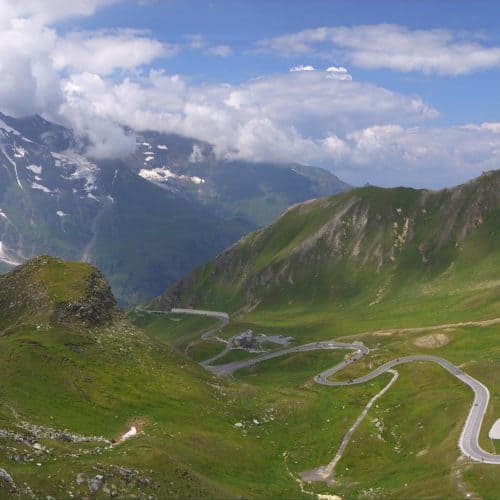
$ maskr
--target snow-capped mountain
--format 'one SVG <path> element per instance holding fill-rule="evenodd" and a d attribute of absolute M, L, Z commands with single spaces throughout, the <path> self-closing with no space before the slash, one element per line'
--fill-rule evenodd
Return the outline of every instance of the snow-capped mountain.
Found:
<path fill-rule="evenodd" d="M 210 144 L 194 139 L 185 138 L 171 134 L 161 134 L 154 132 L 142 132 L 138 138 L 137 150 L 127 161 L 130 168 L 140 176 L 166 189 L 186 193 L 204 205 L 212 208 L 224 217 L 241 217 L 258 226 L 266 225 L 274 221 L 289 205 L 309 199 L 333 194 L 350 188 L 333 174 L 323 169 L 295 164 L 256 163 L 241 161 L 222 161 L 217 158 Z"/>
<path fill-rule="evenodd" d="M 79 141 L 69 129 L 49 122 L 39 116 L 17 119 L 0 114 L 0 268 L 6 270 L 37 254 L 47 253 L 69 259 L 93 262 L 102 268 L 112 283 L 116 294 L 123 302 L 132 303 L 152 297 L 195 266 L 211 258 L 246 232 L 273 219 L 291 203 L 341 190 L 346 186 L 328 172 L 310 167 L 267 165 L 238 162 L 222 162 L 216 159 L 211 146 L 196 140 L 151 132 L 138 133 L 137 150 L 125 160 L 95 160 L 85 154 L 85 142 Z"/>
<path fill-rule="evenodd" d="M 62 254 L 69 258 L 78 258 L 78 252 L 89 239 L 88 221 L 96 217 L 105 195 L 98 181 L 99 168 L 79 152 L 69 131 L 37 117 L 30 119 L 16 120 L 0 114 L 0 232 L 0 240 L 4 256 L 0 254 L 0 261 L 9 264 L 20 262 L 41 251 Z"/>

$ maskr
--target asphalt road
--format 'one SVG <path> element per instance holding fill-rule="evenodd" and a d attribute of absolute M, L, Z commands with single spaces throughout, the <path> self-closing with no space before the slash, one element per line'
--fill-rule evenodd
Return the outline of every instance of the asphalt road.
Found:
<path fill-rule="evenodd" d="M 427 355 L 416 355 L 398 358 L 385 363 L 369 373 L 351 381 L 341 382 L 330 381 L 328 378 L 342 369 L 342 366 L 337 365 L 321 373 L 315 377 L 315 381 L 320 384 L 330 386 L 342 386 L 365 383 L 401 364 L 412 362 L 432 362 L 437 364 L 471 388 L 474 394 L 474 400 L 459 440 L 459 447 L 465 456 L 479 462 L 491 464 L 500 464 L 500 455 L 493 454 L 485 451 L 479 446 L 479 437 L 482 424 L 489 400 L 490 395 L 488 389 L 480 382 L 443 358 Z"/>
<path fill-rule="evenodd" d="M 479 444 L 479 437 L 482 424 L 489 401 L 490 394 L 487 388 L 480 382 L 445 359 L 429 355 L 416 355 L 403 357 L 392 360 L 378 367 L 369 373 L 358 378 L 346 381 L 332 381 L 328 378 L 339 372 L 352 363 L 369 353 L 369 349 L 360 342 L 348 343 L 333 341 L 315 342 L 271 352 L 246 360 L 237 361 L 221 365 L 213 366 L 209 363 L 220 358 L 221 354 L 199 363 L 206 369 L 219 376 L 227 376 L 240 369 L 252 366 L 263 361 L 294 353 L 325 349 L 345 349 L 355 351 L 348 358 L 314 377 L 315 382 L 322 385 L 336 387 L 346 386 L 365 383 L 372 380 L 380 375 L 390 371 L 396 366 L 406 363 L 415 362 L 434 362 L 446 370 L 452 375 L 471 388 L 474 394 L 474 399 L 458 443 L 461 452 L 468 458 L 478 462 L 490 464 L 500 464 L 500 455 L 493 454 L 483 450 Z M 221 312 L 207 311 L 188 309 L 172 309 L 171 313 L 200 315 L 219 318 L 221 322 L 219 327 L 204 333 L 201 338 L 205 340 L 211 336 L 216 330 L 229 323 L 229 314 Z M 224 354 L 231 349 L 227 345 Z"/>

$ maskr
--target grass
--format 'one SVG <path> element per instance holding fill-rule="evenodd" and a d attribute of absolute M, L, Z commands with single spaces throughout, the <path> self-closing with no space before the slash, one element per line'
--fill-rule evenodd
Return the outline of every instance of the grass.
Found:
<path fill-rule="evenodd" d="M 186 498 L 221 498 L 242 495 L 251 498 L 304 498 L 288 471 L 295 474 L 330 462 L 344 435 L 371 397 L 387 383 L 389 375 L 363 385 L 346 388 L 329 388 L 316 385 L 311 377 L 342 359 L 345 351 L 318 351 L 269 360 L 248 370 L 241 370 L 228 380 L 214 378 L 183 356 L 184 348 L 214 323 L 206 318 L 138 315 L 135 319 L 148 333 L 148 337 L 124 321 L 103 329 L 75 333 L 61 327 L 42 332 L 23 328 L 1 339 L 0 428 L 12 426 L 8 406 L 13 406 L 25 420 L 82 433 L 115 437 L 124 432 L 135 418 L 145 422 L 143 435 L 110 451 L 69 458 L 78 446 L 45 440 L 56 460 L 41 458 L 42 466 L 14 463 L 5 452 L 0 452 L 0 466 L 9 471 L 20 485 L 25 481 L 39 494 L 59 496 L 71 486 L 76 494 L 85 491 L 74 482 L 77 472 L 91 472 L 98 462 L 114 477 L 109 468 L 118 464 L 145 472 L 151 470 L 157 489 L 143 491 L 163 496 Z M 459 495 L 457 472 L 469 489 L 491 499 L 499 485 L 496 475 L 487 466 L 460 464 L 457 440 L 471 401 L 471 392 L 442 369 L 426 362 L 397 367 L 401 376 L 389 393 L 379 400 L 356 433 L 338 467 L 335 486 L 311 485 L 310 490 L 339 494 L 345 498 L 358 498 L 371 492 L 384 498 L 441 497 L 453 498 Z M 395 333 L 387 337 L 370 334 L 359 337 L 373 350 L 367 358 L 352 365 L 340 378 L 358 375 L 389 359 L 414 352 L 436 353 L 457 364 L 468 362 L 463 369 L 488 385 L 492 394 L 492 409 L 487 416 L 485 431 L 500 413 L 499 388 L 491 374 L 500 357 L 495 342 L 500 327 L 462 327 L 446 332 L 451 342 L 437 349 L 416 348 L 415 339 L 428 333 Z M 250 328 L 259 333 L 278 333 L 295 336 L 295 344 L 337 336 L 336 321 L 328 324 L 333 312 L 327 311 L 312 320 L 306 315 L 270 317 L 254 314 L 232 323 L 221 333 L 225 337 Z M 223 345 L 209 341 L 195 345 L 188 351 L 200 359 Z M 371 326 L 367 319 L 364 330 L 380 326 L 381 320 L 375 317 Z M 383 423 L 382 440 L 373 421 L 377 417 Z M 416 324 L 417 317 L 407 318 L 404 324 Z M 125 493 L 127 486 L 115 478 L 116 483 Z M 260 320 L 254 325 L 250 320 L 253 316 Z"/>
<path fill-rule="evenodd" d="M 329 492 L 347 498 L 370 496 L 386 498 L 456 498 L 471 492 L 493 499 L 500 486 L 494 467 L 463 462 L 456 444 L 472 401 L 471 390 L 439 367 L 429 363 L 414 363 L 398 367 L 399 379 L 387 394 L 379 399 L 355 434 L 337 468 L 335 486 L 311 485 L 307 489 L 321 493 Z M 500 352 L 497 346 L 500 325 L 446 328 L 430 332 L 396 332 L 384 335 L 363 332 L 499 317 L 500 308 L 493 289 L 486 288 L 434 297 L 393 298 L 368 309 L 354 303 L 326 308 L 316 307 L 311 312 L 299 307 L 273 311 L 258 310 L 235 319 L 220 334 L 223 338 L 251 328 L 256 333 L 281 334 L 295 337 L 294 344 L 350 336 L 348 340 L 361 339 L 372 351 L 369 356 L 355 363 L 336 376 L 343 379 L 356 377 L 391 359 L 417 353 L 439 355 L 458 365 L 489 387 L 492 397 L 481 435 L 481 446 L 492 451 L 487 432 L 500 413 L 500 382 L 491 374 L 500 367 Z M 273 359 L 237 372 L 225 387 L 232 407 L 248 417 L 234 417 L 244 424 L 242 434 L 266 439 L 276 455 L 268 455 L 267 445 L 262 442 L 260 463 L 251 463 L 256 472 L 267 477 L 269 468 L 275 468 L 275 475 L 283 480 L 288 476 L 287 467 L 294 474 L 328 463 L 333 457 L 343 436 L 370 398 L 388 382 L 389 374 L 367 384 L 346 388 L 319 387 L 311 380 L 314 375 L 338 362 L 345 355 L 344 351 L 315 351 Z M 432 333 L 440 333 L 448 336 L 448 343 L 440 347 L 417 347 L 415 341 Z M 247 496 L 273 498 L 254 485 L 244 473 L 240 473 Z M 290 484 L 278 494 L 300 499 L 297 485 Z M 226 356 L 220 363 L 239 357 L 239 353 Z M 383 423 L 383 431 L 377 429 L 374 418 Z M 254 417 L 260 424 L 252 424 Z"/>
<path fill-rule="evenodd" d="M 119 481 L 108 469 L 118 464 L 136 468 L 153 478 L 156 488 L 140 492 L 164 498 L 312 498 L 300 490 L 294 478 L 301 472 L 330 462 L 344 436 L 369 400 L 389 382 L 388 373 L 364 385 L 325 388 L 314 383 L 313 376 L 343 359 L 344 351 L 304 352 L 270 360 L 223 379 L 215 378 L 194 363 L 221 351 L 222 344 L 213 340 L 199 342 L 201 333 L 215 326 L 215 320 L 186 316 L 150 316 L 130 314 L 135 327 L 118 317 L 110 326 L 84 330 L 52 325 L 45 331 L 17 324 L 0 339 L 0 428 L 16 427 L 10 416 L 9 404 L 27 421 L 115 438 L 137 419 L 144 423 L 143 435 L 105 452 L 72 456 L 79 446 L 49 442 L 55 461 L 38 455 L 44 475 L 34 463 L 17 463 L 7 450 L 21 446 L 9 439 L 0 451 L 0 467 L 7 469 L 20 485 L 26 480 L 38 495 L 61 496 L 62 479 L 81 497 L 86 493 L 74 481 L 76 473 L 104 465 L 113 481 Z M 232 322 L 217 334 L 225 338 L 251 328 L 256 333 L 292 336 L 295 344 L 332 339 L 362 340 L 372 352 L 338 374 L 337 378 L 356 378 L 388 360 L 415 353 L 435 354 L 451 361 L 488 386 L 492 396 L 481 437 L 482 447 L 492 450 L 486 431 L 500 414 L 500 351 L 498 345 L 500 325 L 444 327 L 432 332 L 444 335 L 448 342 L 439 347 L 422 347 L 414 342 L 431 332 L 384 331 L 500 317 L 498 270 L 498 212 L 494 212 L 461 246 L 440 243 L 440 237 L 455 220 L 448 239 L 453 242 L 468 220 L 449 192 L 430 194 L 425 213 L 421 210 L 422 192 L 368 188 L 296 208 L 270 228 L 248 236 L 225 257 L 224 265 L 209 264 L 196 272 L 197 284 L 182 297 L 189 303 L 232 313 Z M 344 498 L 460 498 L 471 492 L 485 499 L 494 499 L 500 489 L 498 467 L 466 463 L 456 446 L 473 397 L 469 388 L 433 363 L 419 362 L 398 366 L 399 378 L 390 391 L 377 401 L 355 433 L 336 469 L 334 485 L 318 484 L 307 486 L 310 491 L 340 495 Z M 393 249 L 395 221 L 400 228 L 408 211 L 415 220 L 415 239 L 378 270 L 359 263 L 366 259 L 373 264 L 377 246 Z M 346 214 L 332 240 L 316 238 L 311 253 L 294 253 L 334 217 L 351 195 L 360 197 L 359 212 Z M 352 261 L 357 225 L 366 204 L 382 219 L 382 227 L 373 216 L 366 228 L 360 260 Z M 475 189 L 488 189 L 488 178 L 459 192 L 464 207 L 471 205 Z M 335 262 L 331 253 L 337 241 L 343 251 Z M 423 267 L 420 244 L 432 263 Z M 224 361 L 249 354 L 234 350 Z M 241 306 L 260 304 L 252 311 Z"/>
<path fill-rule="evenodd" d="M 295 207 L 269 227 L 248 235 L 215 261 L 196 270 L 175 292 L 181 303 L 232 313 L 232 322 L 219 334 L 226 338 L 241 331 L 292 336 L 295 344 L 332 339 L 362 340 L 371 350 L 370 355 L 349 366 L 338 378 L 354 378 L 393 358 L 416 353 L 435 354 L 450 360 L 488 386 L 492 396 L 481 437 L 482 447 L 492 449 L 485 434 L 500 412 L 500 378 L 499 325 L 484 327 L 463 326 L 434 331 L 445 335 L 449 343 L 434 348 L 419 347 L 414 341 L 430 332 L 397 332 L 381 335 L 372 332 L 500 318 L 498 270 L 500 266 L 500 223 L 498 197 L 498 171 L 452 191 L 428 192 L 400 188 L 391 190 L 369 187 Z M 471 390 L 435 364 L 418 362 L 398 367 L 399 379 L 386 395 L 379 399 L 355 433 L 336 471 L 334 486 L 310 485 L 311 491 L 335 494 L 348 498 L 458 498 L 470 493 L 493 499 L 500 488 L 497 467 L 465 463 L 456 445 L 472 400 Z M 236 481 L 250 498 L 301 497 L 299 488 L 289 476 L 330 462 L 344 435 L 370 399 L 388 383 L 389 374 L 364 385 L 342 388 L 319 387 L 311 377 L 337 362 L 345 353 L 328 351 L 304 353 L 271 360 L 234 374 L 234 378 L 219 382 L 228 399 L 228 408 L 246 442 L 241 453 Z M 196 345 L 196 359 L 217 348 L 211 343 Z M 195 334 L 186 330 L 176 342 L 191 342 Z M 473 207 L 482 207 L 480 223 Z M 242 355 L 236 352 L 228 355 L 224 362 Z M 260 455 L 253 455 L 256 442 Z"/>
<path fill-rule="evenodd" d="M 153 315 L 143 312 L 132 312 L 129 316 L 134 323 L 152 337 L 163 342 L 180 349 L 184 348 L 191 342 L 199 339 L 200 335 L 200 331 L 207 331 L 214 328 L 218 325 L 219 319 L 189 315 Z"/>

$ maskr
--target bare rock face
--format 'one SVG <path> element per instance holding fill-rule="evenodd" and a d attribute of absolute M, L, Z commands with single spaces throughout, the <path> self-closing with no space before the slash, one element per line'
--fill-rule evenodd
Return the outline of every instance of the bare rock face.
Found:
<path fill-rule="evenodd" d="M 77 301 L 67 303 L 63 302 L 56 305 L 54 313 L 54 316 L 58 322 L 65 322 L 74 319 L 80 320 L 91 326 L 96 326 L 111 321 L 116 310 L 116 302 L 109 285 L 100 271 L 93 268 L 89 275 L 85 292 L 81 299 Z"/>
<path fill-rule="evenodd" d="M 2 486 L 6 486 L 9 489 L 15 489 L 16 487 L 14 480 L 6 470 L 2 468 L 0 468 L 0 491 L 2 488 Z"/>

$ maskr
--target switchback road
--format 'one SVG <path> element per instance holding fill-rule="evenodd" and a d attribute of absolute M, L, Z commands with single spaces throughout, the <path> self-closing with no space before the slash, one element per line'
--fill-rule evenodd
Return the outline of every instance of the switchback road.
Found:
<path fill-rule="evenodd" d="M 460 437 L 458 445 L 463 454 L 470 459 L 479 462 L 489 464 L 500 464 L 500 456 L 483 450 L 479 443 L 480 432 L 490 397 L 489 391 L 486 386 L 445 359 L 429 355 L 415 355 L 398 358 L 387 362 L 369 373 L 352 380 L 344 381 L 331 381 L 330 377 L 339 372 L 352 363 L 369 353 L 369 349 L 360 342 L 346 343 L 333 340 L 329 341 L 315 342 L 271 352 L 248 359 L 215 366 L 209 363 L 222 357 L 221 353 L 199 364 L 206 369 L 219 376 L 228 376 L 238 370 L 252 366 L 267 360 L 294 353 L 326 349 L 345 349 L 355 351 L 344 360 L 314 377 L 316 383 L 327 386 L 338 387 L 360 384 L 368 382 L 385 373 L 389 372 L 394 374 L 394 367 L 405 363 L 420 362 L 431 362 L 439 365 L 459 380 L 471 388 L 474 394 L 474 399 Z M 230 322 L 228 313 L 188 309 L 172 309 L 171 313 L 180 314 L 188 314 L 220 318 L 220 328 Z M 201 338 L 205 340 L 215 333 L 216 328 L 204 333 Z M 223 352 L 226 353 L 232 348 L 228 343 Z M 155 313 L 169 313 L 164 311 L 155 311 Z"/>

